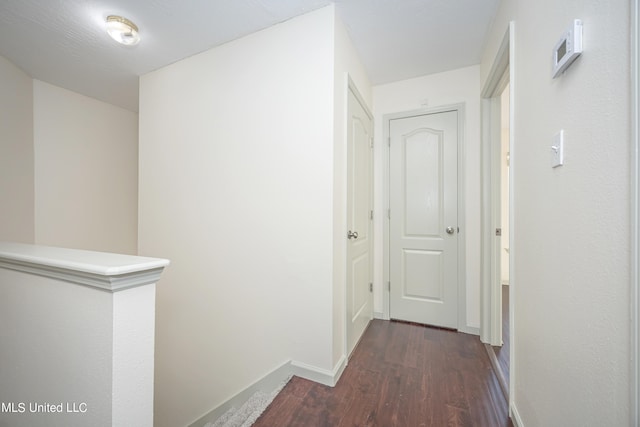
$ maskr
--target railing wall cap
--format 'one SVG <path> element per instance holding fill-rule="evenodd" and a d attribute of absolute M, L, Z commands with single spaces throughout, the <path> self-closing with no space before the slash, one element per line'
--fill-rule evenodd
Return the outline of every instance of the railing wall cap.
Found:
<path fill-rule="evenodd" d="M 72 249 L 10 242 L 0 242 L 0 268 L 4 268 L 57 279 L 69 282 L 93 287 L 112 292 L 157 282 L 164 268 L 169 264 L 169 260 L 165 259 Z"/>

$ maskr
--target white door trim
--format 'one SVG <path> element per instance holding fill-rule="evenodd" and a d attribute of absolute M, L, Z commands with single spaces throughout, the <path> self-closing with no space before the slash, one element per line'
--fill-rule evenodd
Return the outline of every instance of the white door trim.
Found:
<path fill-rule="evenodd" d="M 640 422 L 640 310 L 640 274 L 639 270 L 640 264 L 640 160 L 638 151 L 640 150 L 640 15 L 640 5 L 639 0 L 632 0 L 631 48 L 631 79 L 632 85 L 631 98 L 631 187 L 631 217 L 632 221 L 631 240 L 631 305 L 630 309 L 632 318 L 630 348 L 631 346 L 631 403 L 630 426 L 638 426 Z"/>
<path fill-rule="evenodd" d="M 517 289 L 517 280 L 515 264 L 517 249 L 515 242 L 516 229 L 515 214 L 515 178 L 517 174 L 517 151 L 515 147 L 515 93 L 516 89 L 515 62 L 515 23 L 511 21 L 495 58 L 481 94 L 482 100 L 482 169 L 481 246 L 481 316 L 480 337 L 482 342 L 500 346 L 502 337 L 501 326 L 501 288 L 499 279 L 492 282 L 492 271 L 494 262 L 491 257 L 496 244 L 494 222 L 492 212 L 495 201 L 491 177 L 494 152 L 493 138 L 500 136 L 492 134 L 492 128 L 499 119 L 495 117 L 495 102 L 499 102 L 497 98 L 508 80 L 510 89 L 509 96 L 509 119 L 510 123 L 509 132 L 510 169 L 509 178 L 509 262 L 510 282 L 509 299 L 510 361 L 510 377 L 509 390 L 514 390 L 516 381 L 516 345 L 514 332 L 516 323 L 514 312 Z M 514 410 L 514 393 L 509 393 L 509 406 L 513 414 L 517 415 Z"/>
<path fill-rule="evenodd" d="M 348 365 L 349 350 L 347 325 L 348 319 L 348 310 L 346 304 L 347 300 L 348 284 L 347 270 L 346 265 L 348 252 L 347 247 L 348 243 L 346 238 L 347 232 L 347 219 L 348 213 L 346 208 L 348 204 L 347 200 L 348 186 L 347 144 L 348 132 L 347 124 L 349 111 L 348 106 L 348 99 L 350 90 L 353 93 L 367 115 L 371 120 L 373 129 L 375 125 L 374 121 L 374 117 L 372 113 L 353 80 L 347 71 L 345 74 L 344 94 L 343 98 L 344 106 L 344 141 L 343 154 L 345 159 L 343 175 L 345 178 L 343 184 L 344 198 L 343 202 L 345 207 L 343 214 L 344 223 L 342 228 L 344 261 L 343 293 L 342 297 L 344 306 L 343 314 L 343 346 L 342 357 L 345 361 L 344 366 Z M 371 184 L 372 188 L 372 206 L 375 206 L 375 194 L 373 191 L 373 180 L 375 175 L 374 164 L 374 158 L 371 159 L 372 175 L 372 180 Z M 375 227 L 371 226 L 371 239 L 375 241 Z M 375 249 L 372 245 L 371 252 Z M 371 276 L 373 280 L 373 270 Z"/>
<path fill-rule="evenodd" d="M 496 207 L 500 201 L 500 188 L 496 181 L 499 171 L 500 152 L 496 152 L 501 138 L 500 125 L 500 95 L 509 81 L 509 51 L 510 43 L 509 30 L 504 37 L 482 91 L 481 107 L 482 111 L 482 140 L 481 147 L 482 169 L 481 256 L 481 328 L 480 335 L 482 342 L 497 346 L 502 345 L 501 300 L 501 291 L 497 285 L 499 281 L 496 276 L 496 254 L 499 254 L 498 242 L 494 234 L 496 226 Z M 510 125 L 510 146 L 514 127 Z M 510 232 L 510 260 L 513 259 Z M 510 121 L 512 117 L 512 107 L 510 107 Z M 512 152 L 509 158 L 513 158 Z M 512 187 L 510 182 L 510 193 Z"/>
<path fill-rule="evenodd" d="M 390 190 L 389 186 L 390 172 L 389 168 L 390 154 L 390 120 L 399 119 L 421 115 L 432 114 L 450 111 L 456 111 L 458 116 L 458 223 L 460 230 L 458 237 L 458 317 L 457 322 L 459 331 L 478 335 L 478 329 L 467 326 L 466 309 L 466 253 L 465 204 L 465 165 L 464 144 L 465 138 L 464 131 L 465 125 L 464 104 L 454 104 L 434 108 L 414 110 L 405 112 L 383 115 L 384 139 L 383 161 L 384 167 L 383 175 L 384 197 L 384 205 L 388 211 L 384 213 L 383 249 L 383 262 L 384 266 L 383 283 L 383 319 L 390 319 L 390 294 L 389 290 L 390 276 L 390 253 L 389 249 L 390 239 L 390 227 L 388 214 L 390 207 Z"/>

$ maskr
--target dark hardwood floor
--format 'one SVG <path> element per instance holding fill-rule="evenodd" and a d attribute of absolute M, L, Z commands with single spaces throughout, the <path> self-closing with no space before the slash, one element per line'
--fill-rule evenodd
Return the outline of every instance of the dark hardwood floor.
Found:
<path fill-rule="evenodd" d="M 513 425 L 508 417 L 507 403 L 489 361 L 487 353 L 477 336 L 405 323 L 373 320 L 355 350 L 338 384 L 332 388 L 296 377 L 291 380 L 256 422 L 253 427 L 308 426 L 377 426 L 381 427 L 464 426 L 500 427 Z"/>

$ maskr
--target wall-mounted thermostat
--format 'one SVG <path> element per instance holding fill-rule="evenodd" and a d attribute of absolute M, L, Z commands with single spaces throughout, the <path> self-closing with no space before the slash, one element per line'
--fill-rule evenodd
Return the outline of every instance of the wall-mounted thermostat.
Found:
<path fill-rule="evenodd" d="M 572 25 L 562 36 L 554 48 L 553 57 L 553 70 L 552 75 L 554 79 L 565 71 L 582 52 L 583 48 L 582 37 L 582 21 L 578 19 L 575 19 Z"/>

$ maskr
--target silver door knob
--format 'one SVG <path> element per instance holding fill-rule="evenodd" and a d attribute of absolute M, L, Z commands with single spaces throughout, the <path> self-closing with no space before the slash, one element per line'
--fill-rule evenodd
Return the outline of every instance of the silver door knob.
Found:
<path fill-rule="evenodd" d="M 452 235 L 450 234 L 454 234 L 454 228 L 452 227 L 447 227 L 446 229 L 446 233 Z"/>
<path fill-rule="evenodd" d="M 357 239 L 358 237 L 358 232 L 353 232 L 350 230 L 349 230 L 347 235 L 348 239 L 353 239 L 351 238 Z"/>

